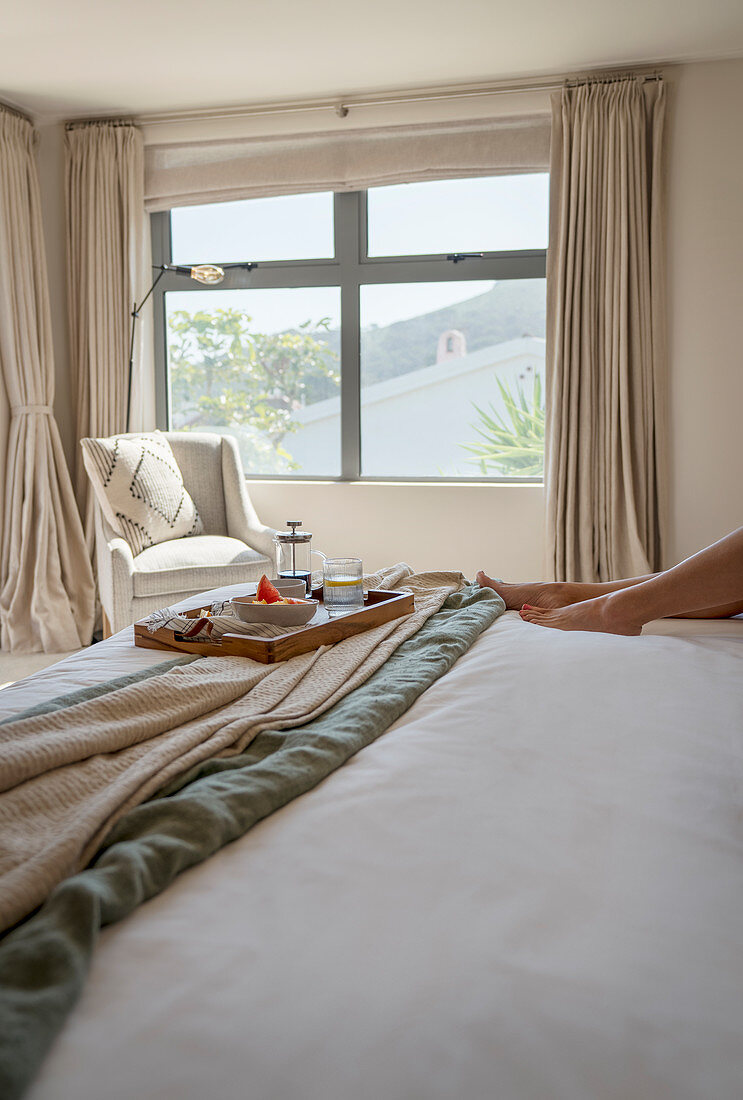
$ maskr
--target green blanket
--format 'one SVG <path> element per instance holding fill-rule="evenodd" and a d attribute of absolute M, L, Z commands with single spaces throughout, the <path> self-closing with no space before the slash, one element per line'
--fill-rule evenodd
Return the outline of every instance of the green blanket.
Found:
<path fill-rule="evenodd" d="M 37 913 L 8 934 L 0 945 L 0 1097 L 15 1100 L 23 1094 L 80 993 L 100 928 L 123 918 L 144 901 L 159 893 L 182 872 L 245 833 L 258 821 L 313 787 L 366 745 L 378 738 L 435 680 L 445 673 L 504 609 L 503 601 L 491 590 L 472 585 L 455 594 L 362 685 L 319 718 L 297 729 L 261 732 L 242 755 L 207 762 L 119 820 L 90 867 L 60 884 Z"/>

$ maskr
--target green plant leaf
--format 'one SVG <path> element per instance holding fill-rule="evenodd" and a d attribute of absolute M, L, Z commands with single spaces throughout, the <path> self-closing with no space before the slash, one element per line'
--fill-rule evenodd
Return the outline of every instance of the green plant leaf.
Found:
<path fill-rule="evenodd" d="M 477 465 L 483 474 L 496 473 L 507 476 L 538 476 L 542 474 L 544 459 L 545 413 L 542 397 L 542 384 L 540 374 L 535 374 L 530 393 L 526 392 L 520 381 L 516 384 L 515 394 L 502 379 L 496 378 L 503 406 L 503 412 L 497 411 L 492 402 L 488 403 L 489 413 L 472 401 L 478 420 L 470 426 L 482 442 L 458 444 L 462 449 L 476 457 L 467 460 Z"/>

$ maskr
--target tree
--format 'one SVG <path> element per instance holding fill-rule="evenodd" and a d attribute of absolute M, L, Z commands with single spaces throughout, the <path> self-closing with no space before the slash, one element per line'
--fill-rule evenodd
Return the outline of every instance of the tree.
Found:
<path fill-rule="evenodd" d="M 299 328 L 269 335 L 250 331 L 251 316 L 243 310 L 219 309 L 212 311 L 177 311 L 169 316 L 169 354 L 172 408 L 178 428 L 213 427 L 221 426 L 248 429 L 241 434 L 264 460 L 271 459 L 271 450 L 296 469 L 283 445 L 284 438 L 299 427 L 292 416 L 301 407 L 338 392 L 340 377 L 335 365 L 338 357 L 321 337 L 330 327 L 327 317 L 314 324 L 307 320 Z"/>
<path fill-rule="evenodd" d="M 484 442 L 459 445 L 477 457 L 468 461 L 478 465 L 482 474 L 486 475 L 491 471 L 507 476 L 541 476 L 544 466 L 545 413 L 541 377 L 537 374 L 534 378 L 531 395 L 527 398 L 521 383 L 517 383 L 515 396 L 506 383 L 496 378 L 505 410 L 505 416 L 496 410 L 490 401 L 488 414 L 473 402 L 473 407 L 478 414 L 479 422 L 471 425 Z"/>

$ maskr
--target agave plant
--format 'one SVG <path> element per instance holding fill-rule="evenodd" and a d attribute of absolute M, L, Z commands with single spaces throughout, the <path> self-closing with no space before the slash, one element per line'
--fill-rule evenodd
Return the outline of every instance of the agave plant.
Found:
<path fill-rule="evenodd" d="M 489 413 L 472 402 L 480 421 L 471 425 L 483 442 L 459 445 L 477 457 L 467 461 L 478 465 L 483 476 L 493 472 L 508 476 L 542 476 L 544 463 L 545 415 L 541 377 L 535 374 L 531 395 L 527 396 L 521 383 L 517 383 L 515 395 L 506 383 L 496 378 L 506 414 L 499 413 L 489 402 Z"/>

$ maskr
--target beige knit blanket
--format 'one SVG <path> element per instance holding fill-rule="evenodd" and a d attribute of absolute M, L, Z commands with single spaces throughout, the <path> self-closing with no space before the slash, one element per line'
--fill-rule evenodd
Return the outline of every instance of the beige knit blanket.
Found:
<path fill-rule="evenodd" d="M 124 814 L 191 767 L 209 758 L 241 752 L 263 728 L 285 729 L 314 719 L 367 679 L 405 639 L 411 636 L 465 581 L 460 573 L 414 573 L 403 563 L 373 576 L 370 587 L 411 589 L 415 596 L 415 610 L 411 615 L 277 665 L 264 665 L 244 657 L 210 657 L 49 714 L 27 717 L 0 727 L 0 931 L 21 919 L 44 900 L 55 885 L 87 864 L 114 823 Z"/>

